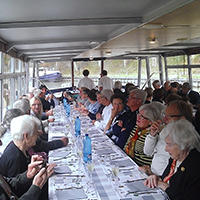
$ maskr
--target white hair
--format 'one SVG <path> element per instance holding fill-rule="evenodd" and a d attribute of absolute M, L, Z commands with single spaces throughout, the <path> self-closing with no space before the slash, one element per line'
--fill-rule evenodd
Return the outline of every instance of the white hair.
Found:
<path fill-rule="evenodd" d="M 30 103 L 28 99 L 21 99 L 17 100 L 15 103 L 14 101 L 13 108 L 21 109 L 20 110 L 25 114 L 29 114 L 30 112 Z"/>
<path fill-rule="evenodd" d="M 199 135 L 192 124 L 188 120 L 184 119 L 180 119 L 180 120 L 173 122 L 169 123 L 166 127 L 166 130 L 168 134 L 166 137 L 169 137 L 171 141 L 179 146 L 181 150 L 188 149 L 189 151 L 195 148 L 200 152 L 200 137 Z"/>
<path fill-rule="evenodd" d="M 17 117 L 12 120 L 11 123 L 11 134 L 14 141 L 18 140 L 22 141 L 24 133 L 28 133 L 30 137 L 31 136 L 32 136 L 37 126 L 38 127 L 40 125 L 40 121 L 35 117 L 28 115 L 23 115 L 18 117 Z"/>
<path fill-rule="evenodd" d="M 142 103 L 143 104 L 144 104 L 147 96 L 147 94 L 144 90 L 138 89 L 134 89 L 129 92 L 131 93 L 129 94 L 134 93 L 134 96 L 139 99 L 141 99 Z"/>
<path fill-rule="evenodd" d="M 114 94 L 112 90 L 108 89 L 104 89 L 106 90 L 101 91 L 102 96 L 104 96 L 107 100 L 111 101 L 111 96 Z"/>

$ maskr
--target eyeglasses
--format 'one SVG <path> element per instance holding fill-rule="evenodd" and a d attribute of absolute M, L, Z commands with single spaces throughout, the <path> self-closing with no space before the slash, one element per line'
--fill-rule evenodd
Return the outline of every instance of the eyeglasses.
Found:
<path fill-rule="evenodd" d="M 32 106 L 41 106 L 41 104 L 32 104 Z"/>
<path fill-rule="evenodd" d="M 183 116 L 184 115 L 173 115 L 167 114 L 163 114 L 163 117 L 170 118 L 178 117 L 179 118 Z"/>
<path fill-rule="evenodd" d="M 148 118 L 143 116 L 141 113 L 137 112 L 137 116 L 138 116 L 143 120 L 145 119 L 148 120 L 152 121 Z"/>
<path fill-rule="evenodd" d="M 128 98 L 131 99 L 139 99 L 135 97 L 129 95 Z"/>

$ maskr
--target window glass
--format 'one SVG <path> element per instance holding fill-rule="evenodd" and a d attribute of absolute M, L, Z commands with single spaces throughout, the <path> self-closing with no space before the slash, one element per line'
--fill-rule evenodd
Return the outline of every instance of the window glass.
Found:
<path fill-rule="evenodd" d="M 4 55 L 4 73 L 10 73 L 11 71 L 11 57 L 9 55 L 5 54 Z"/>
<path fill-rule="evenodd" d="M 196 55 L 191 55 L 190 57 L 190 61 L 192 65 L 195 65 L 196 63 L 196 65 L 199 64 L 200 64 L 200 54 L 194 54 Z"/>
<path fill-rule="evenodd" d="M 15 59 L 14 64 L 15 72 L 20 72 L 20 66 L 19 65 L 20 61 L 17 59 Z"/>
<path fill-rule="evenodd" d="M 10 79 L 4 79 L 3 82 L 3 114 L 5 114 L 5 111 L 10 108 Z"/>
<path fill-rule="evenodd" d="M 199 82 L 200 78 L 200 75 L 199 77 L 200 73 L 200 68 L 194 68 L 191 70 L 192 74 L 192 78 L 193 90 L 198 91 L 199 93 L 200 89 L 200 80 Z"/>
<path fill-rule="evenodd" d="M 189 76 L 188 73 L 188 69 L 186 68 L 181 68 L 175 69 L 175 68 L 173 69 L 168 69 L 168 77 L 171 82 L 176 81 L 180 83 L 181 84 L 187 81 L 188 81 Z"/>
<path fill-rule="evenodd" d="M 167 65 L 187 65 L 187 56 L 185 55 L 179 55 L 181 56 L 177 56 L 167 57 Z"/>

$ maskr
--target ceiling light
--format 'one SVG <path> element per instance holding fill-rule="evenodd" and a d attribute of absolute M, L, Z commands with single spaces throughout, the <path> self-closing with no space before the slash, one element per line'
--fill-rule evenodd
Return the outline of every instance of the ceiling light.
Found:
<path fill-rule="evenodd" d="M 96 41 L 95 41 L 90 41 L 89 44 L 91 45 L 95 45 L 100 43 Z"/>
<path fill-rule="evenodd" d="M 109 51 L 104 52 L 107 54 L 105 55 L 111 55 L 112 52 L 108 50 Z"/>
<path fill-rule="evenodd" d="M 163 24 L 159 23 L 154 23 L 156 24 L 146 24 L 142 26 L 142 28 L 147 29 L 156 29 L 164 27 Z"/>
<path fill-rule="evenodd" d="M 156 38 L 148 38 L 147 40 L 149 44 L 154 44 L 158 42 L 158 39 Z"/>

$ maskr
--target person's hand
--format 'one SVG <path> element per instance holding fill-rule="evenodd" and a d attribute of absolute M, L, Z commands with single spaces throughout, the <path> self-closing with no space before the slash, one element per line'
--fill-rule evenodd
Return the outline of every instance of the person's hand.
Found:
<path fill-rule="evenodd" d="M 53 94 L 50 94 L 49 97 L 51 99 L 53 99 Z"/>
<path fill-rule="evenodd" d="M 160 120 L 155 121 L 153 124 L 152 124 L 150 128 L 150 132 L 151 136 L 155 137 L 157 134 L 158 132 L 159 134 L 159 130 L 160 124 L 163 122 Z"/>
<path fill-rule="evenodd" d="M 45 116 L 53 116 L 53 110 L 51 109 L 52 110 L 48 110 L 45 114 Z"/>
<path fill-rule="evenodd" d="M 42 168 L 39 172 L 34 178 L 33 181 L 33 185 L 35 185 L 39 187 L 41 190 L 42 188 L 46 182 L 49 177 L 54 173 L 54 170 L 53 170 L 56 165 L 54 162 L 53 164 L 49 164 L 47 168 Z"/>
<path fill-rule="evenodd" d="M 150 188 L 155 188 L 159 185 L 158 184 L 159 177 L 155 175 L 151 175 L 144 181 L 144 185 Z"/>
<path fill-rule="evenodd" d="M 118 126 L 121 127 L 123 127 L 123 121 L 121 120 L 118 121 Z"/>
<path fill-rule="evenodd" d="M 41 156 L 37 155 L 33 155 L 31 158 L 31 162 L 28 166 L 27 174 L 27 178 L 30 179 L 34 177 L 36 173 L 40 170 L 40 165 L 42 164 L 43 160 L 43 158 Z"/>
<path fill-rule="evenodd" d="M 111 117 L 112 119 L 116 116 L 118 112 L 117 108 L 112 108 L 111 113 Z"/>
<path fill-rule="evenodd" d="M 158 180 L 158 187 L 162 189 L 164 192 L 169 186 L 170 185 L 160 180 Z"/>
<path fill-rule="evenodd" d="M 55 118 L 52 118 L 48 119 L 48 122 L 54 122 L 55 120 Z"/>
<path fill-rule="evenodd" d="M 69 141 L 68 137 L 64 137 L 62 138 L 61 139 L 62 143 L 63 141 L 63 146 L 67 146 L 69 142 Z"/>
<path fill-rule="evenodd" d="M 92 121 L 93 126 L 96 120 L 92 120 Z"/>
<path fill-rule="evenodd" d="M 96 118 L 97 120 L 101 119 L 102 115 L 99 113 L 96 114 Z"/>
<path fill-rule="evenodd" d="M 151 170 L 151 167 L 148 165 L 145 165 L 138 167 L 138 171 L 139 170 L 147 174 L 148 176 L 153 174 Z"/>

